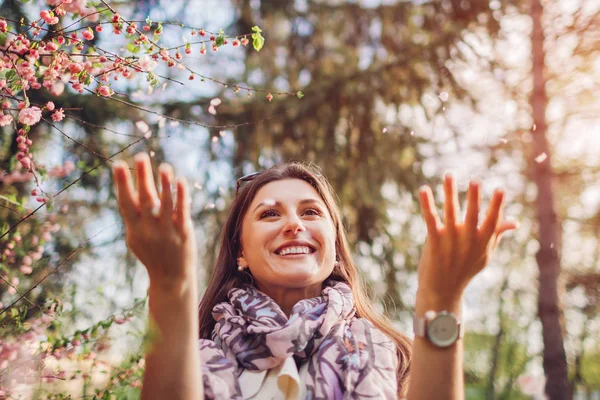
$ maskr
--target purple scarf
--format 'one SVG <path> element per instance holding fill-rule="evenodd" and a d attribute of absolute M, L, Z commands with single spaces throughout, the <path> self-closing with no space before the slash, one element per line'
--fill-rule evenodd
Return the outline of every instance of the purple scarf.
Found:
<path fill-rule="evenodd" d="M 218 303 L 213 309 L 213 317 L 217 322 L 212 335 L 213 340 L 200 339 L 200 351 L 205 394 L 206 399 L 242 399 L 238 378 L 244 369 L 260 371 L 275 367 L 292 355 L 298 364 L 308 362 L 308 374 L 305 382 L 307 393 L 306 399 L 397 399 L 397 366 L 398 360 L 395 343 L 365 319 L 356 317 L 352 293 L 346 283 L 326 280 L 320 297 L 301 300 L 294 306 L 289 319 L 270 297 L 253 287 L 231 289 L 228 294 L 229 302 Z"/>

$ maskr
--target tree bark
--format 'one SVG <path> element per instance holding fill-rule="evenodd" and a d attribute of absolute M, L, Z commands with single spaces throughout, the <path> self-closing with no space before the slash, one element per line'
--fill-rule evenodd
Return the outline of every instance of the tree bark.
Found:
<path fill-rule="evenodd" d="M 503 309 L 504 305 L 504 295 L 509 283 L 509 273 L 507 273 L 505 277 L 499 293 L 499 303 L 497 316 L 499 323 L 499 329 L 495 339 L 491 354 L 491 363 L 490 370 L 488 377 L 486 392 L 486 400 L 494 400 L 496 397 L 496 388 L 495 390 L 496 377 L 499 365 L 500 355 L 505 333 L 504 324 L 504 320 L 505 318 Z"/>
<path fill-rule="evenodd" d="M 539 269 L 539 288 L 538 311 L 541 322 L 544 348 L 543 355 L 543 366 L 546 378 L 545 392 L 549 399 L 568 399 L 569 393 L 566 355 L 563 342 L 562 311 L 558 295 L 560 268 L 559 248 L 560 244 L 560 231 L 554 206 L 554 199 L 552 185 L 551 160 L 547 136 L 547 125 L 545 116 L 548 100 L 545 87 L 546 81 L 544 74 L 545 64 L 544 35 L 542 24 L 543 7 L 540 0 L 531 0 L 531 15 L 533 26 L 531 38 L 533 63 L 532 67 L 533 83 L 533 90 L 530 101 L 532 109 L 534 125 L 532 129 L 534 157 L 537 159 L 532 164 L 532 175 L 537 188 L 536 202 L 539 231 L 539 250 L 536 256 Z"/>

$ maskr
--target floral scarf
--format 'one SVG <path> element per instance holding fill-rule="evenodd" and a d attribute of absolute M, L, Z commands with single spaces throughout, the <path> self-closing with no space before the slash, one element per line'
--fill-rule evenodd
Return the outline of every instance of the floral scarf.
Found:
<path fill-rule="evenodd" d="M 212 340 L 200 339 L 200 352 L 205 394 L 206 399 L 242 399 L 238 378 L 244 369 L 255 371 L 267 370 L 278 365 L 292 355 L 298 364 L 308 363 L 306 386 L 306 399 L 397 399 L 397 367 L 398 359 L 395 343 L 365 319 L 356 317 L 352 294 L 348 285 L 342 282 L 329 280 L 324 283 L 320 297 L 301 300 L 293 308 L 289 319 L 270 297 L 253 287 L 235 288 L 228 292 L 229 301 L 218 304 L 213 308 L 213 317 L 217 322 L 213 331 Z"/>

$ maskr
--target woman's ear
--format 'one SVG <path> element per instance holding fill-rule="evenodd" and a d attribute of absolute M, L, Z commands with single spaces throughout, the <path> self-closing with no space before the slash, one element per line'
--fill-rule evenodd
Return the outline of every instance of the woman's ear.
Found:
<path fill-rule="evenodd" d="M 243 254 L 244 253 L 240 253 L 240 254 L 237 259 L 237 265 L 243 267 L 248 267 L 248 263 L 245 258 Z"/>

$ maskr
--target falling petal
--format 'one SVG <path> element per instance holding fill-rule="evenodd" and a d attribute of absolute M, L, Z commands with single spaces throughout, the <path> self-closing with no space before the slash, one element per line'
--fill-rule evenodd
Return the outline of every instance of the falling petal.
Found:
<path fill-rule="evenodd" d="M 195 184 L 194 182 L 194 187 L 199 190 L 201 190 L 203 187 L 203 185 L 197 182 Z"/>
<path fill-rule="evenodd" d="M 532 127 L 532 130 L 535 131 L 536 131 L 537 127 L 535 123 L 534 123 Z"/>
<path fill-rule="evenodd" d="M 212 100 L 211 98 L 210 105 L 215 106 L 215 107 L 220 105 L 222 101 L 221 100 L 220 98 L 213 98 Z"/>
<path fill-rule="evenodd" d="M 211 140 L 212 140 L 213 143 L 217 143 L 219 140 L 218 136 L 213 136 Z"/>
<path fill-rule="evenodd" d="M 547 159 L 547 155 L 546 153 L 542 153 L 536 157 L 535 158 L 536 163 L 541 163 Z"/>
<path fill-rule="evenodd" d="M 441 92 L 439 95 L 439 97 L 442 102 L 446 102 L 449 98 L 449 94 L 446 92 Z"/>
<path fill-rule="evenodd" d="M 387 129 L 385 126 L 382 130 L 382 133 L 387 133 Z"/>
<path fill-rule="evenodd" d="M 135 124 L 138 129 L 143 133 L 145 134 L 146 133 L 149 131 L 149 127 L 147 123 L 145 121 L 141 120 L 140 120 L 135 123 Z"/>
<path fill-rule="evenodd" d="M 213 115 L 217 115 L 215 114 L 217 113 L 215 107 L 212 105 L 210 105 L 208 109 L 208 112 Z"/>
<path fill-rule="evenodd" d="M 154 157 L 155 156 L 155 152 L 154 151 L 150 151 L 150 157 Z"/>

